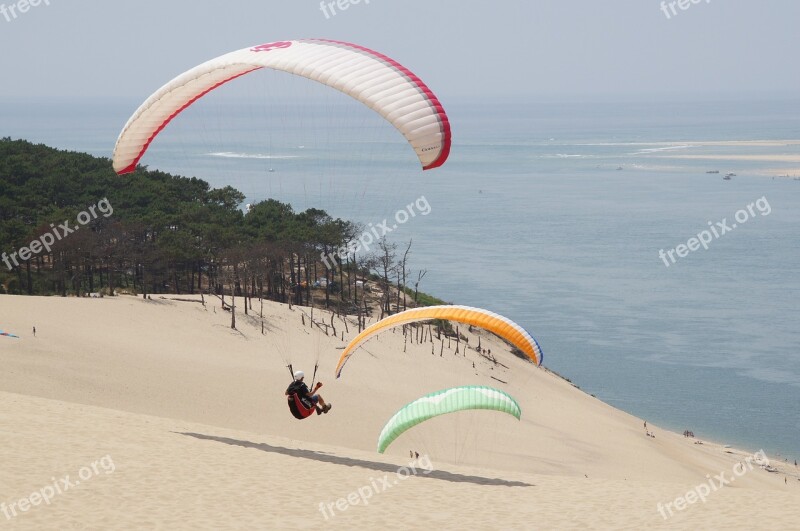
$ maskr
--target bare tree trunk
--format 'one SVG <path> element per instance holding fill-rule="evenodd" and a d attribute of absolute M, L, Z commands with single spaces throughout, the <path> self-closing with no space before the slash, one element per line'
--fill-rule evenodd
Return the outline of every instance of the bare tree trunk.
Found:
<path fill-rule="evenodd" d="M 235 299 L 235 283 L 232 283 L 231 290 L 231 301 L 232 299 L 231 308 L 231 328 L 236 330 Z"/>
<path fill-rule="evenodd" d="M 348 252 L 346 257 L 348 268 L 348 299 L 353 301 L 353 296 L 351 290 L 351 281 L 354 287 L 357 276 L 354 272 L 352 267 L 350 267 L 350 256 Z M 356 294 L 355 304 L 358 304 L 357 297 L 357 291 Z"/>
<path fill-rule="evenodd" d="M 402 287 L 399 286 L 399 290 L 402 289 L 403 295 L 403 311 L 407 310 L 406 301 L 406 295 L 405 290 L 406 284 L 407 266 L 408 258 L 413 240 L 414 239 L 410 240 L 406 249 L 403 255 L 400 265 L 400 269 L 398 273 L 398 284 L 400 284 L 402 279 Z M 400 294 L 398 291 L 398 311 L 400 307 Z"/>
<path fill-rule="evenodd" d="M 335 269 L 332 276 L 331 271 L 326 264 L 325 269 L 325 301 L 326 309 L 330 307 L 330 295 L 332 279 L 335 278 Z M 316 260 L 315 262 L 315 276 L 316 274 Z M 327 246 L 324 249 L 327 254 Z M 327 256 L 331 256 L 328 253 Z"/>
<path fill-rule="evenodd" d="M 418 278 L 416 282 L 415 283 L 414 300 L 415 306 L 418 302 L 419 284 L 420 284 L 425 275 L 427 274 L 427 270 L 420 270 L 418 273 Z"/>
<path fill-rule="evenodd" d="M 313 303 L 312 299 L 311 288 L 310 269 L 308 255 L 307 253 L 305 256 L 305 270 L 307 302 L 309 304 Z"/>

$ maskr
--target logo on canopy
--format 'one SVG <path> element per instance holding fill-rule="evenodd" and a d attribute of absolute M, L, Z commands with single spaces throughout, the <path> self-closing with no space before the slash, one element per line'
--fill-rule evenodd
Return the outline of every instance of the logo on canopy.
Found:
<path fill-rule="evenodd" d="M 251 48 L 251 51 L 256 52 L 264 52 L 269 51 L 275 49 L 283 48 L 287 48 L 292 45 L 292 41 L 278 41 L 276 42 L 268 43 L 264 44 Z"/>

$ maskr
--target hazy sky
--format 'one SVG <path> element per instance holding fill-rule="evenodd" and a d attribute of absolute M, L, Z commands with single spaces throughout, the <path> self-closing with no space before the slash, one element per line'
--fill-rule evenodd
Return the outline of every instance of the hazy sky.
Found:
<path fill-rule="evenodd" d="M 12 18 L 9 8 L 17 2 L 0 0 L 7 13 L 0 12 L 0 102 L 21 99 L 123 98 L 140 101 L 165 82 L 186 69 L 223 53 L 263 42 L 304 37 L 324 37 L 360 43 L 395 58 L 421 76 L 444 101 L 465 98 L 488 98 L 506 95 L 539 97 L 562 94 L 590 95 L 659 93 L 670 94 L 686 93 L 727 94 L 778 91 L 797 94 L 800 84 L 797 56 L 800 46 L 800 0 L 704 0 L 667 18 L 659 0 L 367 0 L 326 18 L 318 0 L 50 0 Z"/>

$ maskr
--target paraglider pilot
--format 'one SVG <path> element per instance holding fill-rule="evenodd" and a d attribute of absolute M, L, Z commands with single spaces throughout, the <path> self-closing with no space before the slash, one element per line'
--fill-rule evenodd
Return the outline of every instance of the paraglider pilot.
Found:
<path fill-rule="evenodd" d="M 308 387 L 303 381 L 305 376 L 303 371 L 299 370 L 293 373 L 294 380 L 286 390 L 285 394 L 290 401 L 295 393 L 302 399 L 304 398 L 312 403 L 318 415 L 323 413 L 327 413 L 331 408 L 331 404 L 326 404 L 323 398 L 319 395 L 314 393 L 322 386 L 322 382 L 318 382 L 314 387 L 313 391 L 310 391 Z"/>

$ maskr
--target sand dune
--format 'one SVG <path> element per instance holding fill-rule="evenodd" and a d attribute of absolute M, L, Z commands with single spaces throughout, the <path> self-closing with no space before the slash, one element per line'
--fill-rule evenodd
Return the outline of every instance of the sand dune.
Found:
<path fill-rule="evenodd" d="M 480 335 L 481 346 L 492 349 L 497 365 L 473 351 L 481 332 L 462 330 L 472 348 L 452 344 L 410 342 L 400 331 L 385 334 L 354 355 L 338 381 L 332 373 L 343 343 L 357 331 L 335 317 L 336 338 L 310 325 L 310 309 L 265 303 L 264 335 L 259 317 L 237 314 L 238 331 L 229 329 L 230 315 L 213 299 L 207 304 L 127 297 L 82 299 L 1 296 L 0 325 L 23 338 L 0 340 L 0 420 L 0 503 L 14 504 L 17 515 L 0 513 L 0 523 L 19 529 L 219 528 L 282 529 L 323 528 L 359 529 L 474 528 L 735 528 L 790 529 L 800 521 L 800 484 L 796 468 L 774 463 L 782 473 L 769 473 L 756 466 L 736 477 L 734 466 L 755 451 L 725 450 L 717 443 L 693 444 L 693 440 L 648 425 L 657 438 L 646 437 L 641 420 L 586 395 L 557 376 L 514 357 L 495 337 Z M 522 421 L 484 411 L 435 419 L 401 436 L 383 456 L 374 451 L 381 425 L 403 404 L 434 389 L 464 383 L 492 384 L 512 394 L 522 406 Z M 310 374 L 317 359 L 323 396 L 335 406 L 330 414 L 299 421 L 289 415 L 282 394 L 289 381 L 286 360 Z M 87 480 L 23 512 L 18 502 L 68 476 Z M 734 481 L 679 511 L 674 500 L 722 473 Z M 395 471 L 410 464 L 409 448 L 422 455 L 411 463 L 417 472 L 402 480 Z M 330 314 L 315 309 L 314 319 L 331 324 Z"/>

